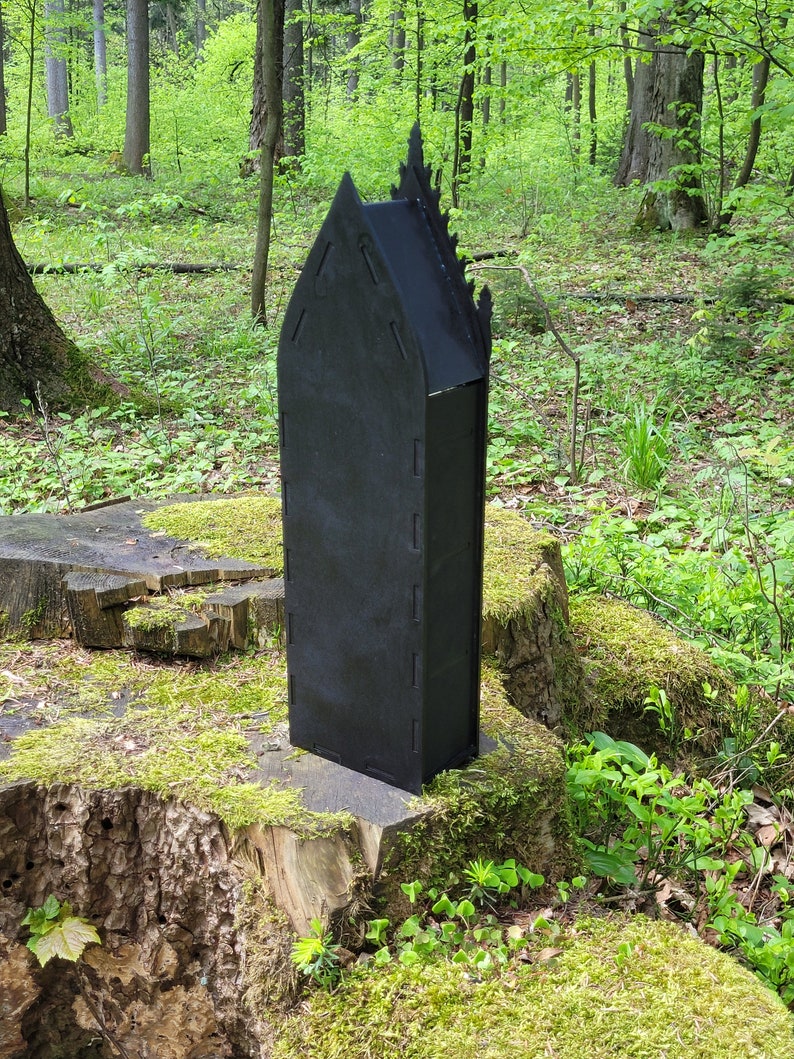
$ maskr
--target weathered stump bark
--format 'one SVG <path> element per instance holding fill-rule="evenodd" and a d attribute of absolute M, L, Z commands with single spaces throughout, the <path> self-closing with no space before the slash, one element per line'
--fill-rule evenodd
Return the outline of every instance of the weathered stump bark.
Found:
<path fill-rule="evenodd" d="M 101 1009 L 114 1037 L 137 1059 L 197 1059 L 202 1056 L 268 1056 L 273 1029 L 293 996 L 294 976 L 288 953 L 295 935 L 306 935 L 315 916 L 351 932 L 351 921 L 376 909 L 396 920 L 404 912 L 401 880 L 443 878 L 477 856 L 515 857 L 551 878 L 577 867 L 568 837 L 563 759 L 555 737 L 508 706 L 492 673 L 485 686 L 486 754 L 469 770 L 451 774 L 420 799 L 312 755 L 296 755 L 287 744 L 266 747 L 250 780 L 298 787 L 308 814 L 306 826 L 290 828 L 264 820 L 232 833 L 217 817 L 133 786 L 111 791 L 21 782 L 0 788 L 0 968 L 13 968 L 14 989 L 0 994 L 0 1008 L 7 1016 L 0 1059 L 53 1059 L 56 1055 L 111 1057 L 108 1047 L 89 1051 L 88 1041 L 97 1035 L 85 994 Z M 27 931 L 19 925 L 27 907 L 39 907 L 50 893 L 71 902 L 74 912 L 95 923 L 104 944 L 86 949 L 78 968 L 57 959 L 41 970 L 24 946 Z M 345 819 L 315 816 L 346 811 Z"/>
<path fill-rule="evenodd" d="M 161 593 L 169 589 L 274 576 L 277 570 L 237 559 L 209 557 L 185 540 L 145 528 L 140 517 L 166 504 L 137 500 L 108 505 L 70 515 L 25 514 L 0 517 L 0 626 L 3 632 L 35 638 L 69 635 L 73 629 L 78 641 L 89 646 L 120 646 L 125 640 L 120 624 L 121 612 L 111 613 L 113 607 L 125 610 L 126 599 L 133 598 L 143 581 L 144 592 Z M 95 580 L 77 576 L 95 574 Z M 183 500 L 209 500 L 205 496 Z"/>

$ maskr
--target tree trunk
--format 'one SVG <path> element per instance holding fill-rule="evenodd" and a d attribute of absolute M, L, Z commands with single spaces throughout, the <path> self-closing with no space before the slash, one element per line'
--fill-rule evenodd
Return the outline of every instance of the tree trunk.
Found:
<path fill-rule="evenodd" d="M 406 34 L 404 10 L 400 8 L 393 11 L 391 15 L 392 28 L 390 38 L 392 57 L 392 68 L 401 74 L 405 66 Z"/>
<path fill-rule="evenodd" d="M 172 2 L 167 2 L 165 8 L 167 33 L 166 35 L 172 51 L 177 55 L 179 50 L 177 34 L 178 33 L 175 7 Z"/>
<path fill-rule="evenodd" d="M 0 0 L 0 135 L 6 134 L 7 128 L 7 118 L 4 63 L 4 51 L 5 45 L 2 14 L 2 0 Z"/>
<path fill-rule="evenodd" d="M 596 104 L 597 100 L 596 93 L 596 65 L 593 61 L 589 66 L 588 93 L 589 135 L 589 165 L 595 166 L 597 158 L 597 111 Z"/>
<path fill-rule="evenodd" d="M 127 0 L 127 61 L 128 71 L 125 136 L 123 159 L 127 170 L 133 174 L 151 176 L 149 157 L 150 149 L 149 39 L 148 0 Z"/>
<path fill-rule="evenodd" d="M 630 124 L 615 183 L 624 186 L 635 180 L 658 186 L 649 188 L 641 207 L 638 221 L 643 227 L 679 230 L 694 229 L 706 221 L 706 208 L 700 178 L 700 127 L 703 93 L 704 54 L 667 41 L 671 26 L 663 16 L 655 30 L 641 31 L 640 36 L 651 45 L 652 59 L 646 71 L 638 64 Z"/>
<path fill-rule="evenodd" d="M 424 17 L 421 5 L 417 1 L 416 8 L 416 52 L 414 93 L 415 99 L 415 116 L 417 123 L 421 118 L 421 104 L 423 88 L 424 30 Z"/>
<path fill-rule="evenodd" d="M 301 157 L 305 152 L 305 117 L 303 25 L 303 0 L 286 0 L 285 7 L 283 69 L 283 102 L 284 106 L 283 155 L 287 157 Z"/>
<path fill-rule="evenodd" d="M 634 76 L 631 47 L 627 27 L 625 24 L 620 27 L 621 39 L 621 45 L 623 52 L 623 68 L 626 87 L 627 99 L 626 109 L 629 113 L 632 109 L 634 88 Z M 626 0 L 622 0 L 619 6 L 621 13 L 625 13 L 626 9 Z"/>
<path fill-rule="evenodd" d="M 648 172 L 650 149 L 650 137 L 643 125 L 650 113 L 653 89 L 653 72 L 652 62 L 643 60 L 643 55 L 637 61 L 632 83 L 630 116 L 623 147 L 614 180 L 616 186 L 627 187 L 636 182 L 645 182 Z M 638 33 L 638 46 L 647 57 L 653 54 L 654 37 L 647 27 L 641 27 Z"/>
<path fill-rule="evenodd" d="M 646 195 L 638 219 L 643 226 L 677 231 L 694 229 L 704 224 L 708 216 L 700 176 L 700 124 L 703 94 L 704 53 L 668 44 L 656 52 L 652 111 L 647 120 L 662 130 L 662 135 L 651 132 L 648 183 L 664 182 L 663 186 L 650 190 Z"/>
<path fill-rule="evenodd" d="M 347 48 L 349 52 L 358 46 L 361 40 L 361 23 L 362 19 L 361 6 L 361 0 L 349 0 L 349 11 L 351 18 L 351 24 L 347 34 Z M 347 93 L 348 99 L 353 100 L 358 90 L 359 80 L 359 59 L 355 57 L 348 68 L 347 81 Z"/>
<path fill-rule="evenodd" d="M 104 0 L 93 0 L 93 18 L 94 66 L 98 109 L 102 108 L 106 102 L 107 92 L 107 59 L 104 10 Z"/>
<path fill-rule="evenodd" d="M 753 81 L 751 101 L 751 111 L 753 115 L 743 164 L 734 184 L 734 191 L 744 187 L 748 184 L 752 175 L 760 142 L 762 129 L 762 121 L 759 111 L 764 104 L 771 66 L 770 59 L 766 57 L 753 67 Z M 722 210 L 715 224 L 716 230 L 725 229 L 730 225 L 735 207 L 731 207 Z"/>
<path fill-rule="evenodd" d="M 577 73 L 568 73 L 566 80 L 566 109 L 571 115 L 571 152 L 574 165 L 578 160 L 580 151 L 581 129 L 581 76 Z"/>
<path fill-rule="evenodd" d="M 0 192 L 0 319 L 3 323 L 0 327 L 0 411 L 15 413 L 20 411 L 20 399 L 28 399 L 38 405 L 41 400 L 52 406 L 66 406 L 82 399 L 91 392 L 92 384 L 83 358 L 57 325 L 50 311 L 39 295 L 12 238 L 7 212 Z"/>
<path fill-rule="evenodd" d="M 589 128 L 589 164 L 595 167 L 597 156 L 597 74 L 595 59 L 589 64 L 588 73 L 588 106 Z M 596 25 L 591 23 L 588 32 L 591 39 L 596 38 Z M 588 10 L 592 12 L 593 0 L 588 0 Z"/>
<path fill-rule="evenodd" d="M 70 137 L 73 133 L 69 111 L 67 67 L 64 51 L 66 40 L 64 23 L 65 9 L 64 0 L 49 0 L 45 5 L 45 64 L 48 110 L 48 116 L 53 119 L 56 135 Z"/>
<path fill-rule="evenodd" d="M 451 197 L 454 207 L 459 205 L 461 185 L 469 174 L 471 166 L 474 108 L 475 68 L 477 55 L 476 48 L 476 33 L 478 14 L 478 0 L 464 0 L 463 12 L 465 25 L 463 68 L 455 115 L 455 148 L 454 152 Z"/>
<path fill-rule="evenodd" d="M 196 11 L 195 40 L 196 50 L 199 55 L 202 52 L 206 41 L 206 0 L 196 0 Z"/>
<path fill-rule="evenodd" d="M 266 324 L 265 297 L 273 208 L 274 171 L 277 159 L 276 155 L 282 128 L 282 95 L 285 0 L 260 0 L 257 24 L 257 37 L 261 42 L 256 53 L 261 56 L 261 76 L 264 93 L 266 117 L 261 148 L 259 197 L 256 244 L 252 272 L 251 304 L 254 321 Z"/>

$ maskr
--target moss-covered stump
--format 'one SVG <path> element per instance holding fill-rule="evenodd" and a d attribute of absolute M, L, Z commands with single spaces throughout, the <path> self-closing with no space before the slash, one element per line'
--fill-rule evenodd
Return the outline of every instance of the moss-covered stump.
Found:
<path fill-rule="evenodd" d="M 459 874 L 469 861 L 479 856 L 498 862 L 511 857 L 549 879 L 568 877 L 578 869 L 579 862 L 568 819 L 565 767 L 560 741 L 541 724 L 523 717 L 508 703 L 498 672 L 487 666 L 482 677 L 481 731 L 493 747 L 467 768 L 439 774 L 416 803 L 423 810 L 409 828 L 396 835 L 385 851 L 384 868 L 375 881 L 374 895 L 380 908 L 393 920 L 408 912 L 407 901 L 398 884 L 415 879 L 445 884 L 451 871 Z"/>
<path fill-rule="evenodd" d="M 350 919 L 377 907 L 395 921 L 404 911 L 400 881 L 442 879 L 474 857 L 514 858 L 553 879 L 577 868 L 568 822 L 564 768 L 560 744 L 549 731 L 512 709 L 494 670 L 483 676 L 484 754 L 467 768 L 439 776 L 420 799 L 288 746 L 284 716 L 282 656 L 275 652 L 272 667 L 243 660 L 227 672 L 216 670 L 214 684 L 188 668 L 167 687 L 157 666 L 140 673 L 120 651 L 112 687 L 133 676 L 145 687 L 124 716 L 69 717 L 18 736 L 0 770 L 7 783 L 0 790 L 0 934 L 7 938 L 0 959 L 24 966 L 6 1003 L 15 1028 L 8 1039 L 25 1041 L 25 1051 L 0 1051 L 0 1058 L 111 1055 L 87 1044 L 96 1035 L 72 967 L 54 963 L 41 971 L 24 947 L 27 931 L 19 926 L 26 908 L 40 906 L 51 892 L 96 924 L 104 945 L 87 950 L 81 963 L 84 988 L 104 1009 L 111 1030 L 135 1056 L 260 1055 L 293 980 L 287 952 L 294 933 L 306 935 L 313 916 L 343 924 L 355 941 Z M 264 706 L 253 731 L 250 705 Z"/>
<path fill-rule="evenodd" d="M 122 616 L 134 597 L 147 592 L 162 593 L 177 587 L 274 577 L 282 569 L 280 503 L 270 496 L 207 500 L 187 497 L 184 503 L 170 505 L 142 500 L 114 503 L 68 515 L 26 514 L 0 517 L 0 623 L 4 635 L 14 634 L 23 638 L 42 638 L 73 633 L 86 645 L 108 647 L 122 644 Z M 224 552 L 213 544 L 228 539 L 246 542 L 247 560 Z M 174 522 L 186 532 L 170 535 L 164 525 Z M 194 503 L 202 510 L 198 519 L 188 513 Z M 203 534 L 187 532 L 199 522 Z M 154 516 L 164 508 L 160 521 Z"/>
<path fill-rule="evenodd" d="M 281 1029 L 273 1059 L 433 1059 L 585 1059 L 788 1059 L 794 1052 L 794 1020 L 779 999 L 736 962 L 691 937 L 675 925 L 638 918 L 581 922 L 568 938 L 556 943 L 562 951 L 550 959 L 541 953 L 537 962 L 499 977 L 480 979 L 450 962 L 406 968 L 399 965 L 354 974 L 335 994 L 319 994 Z"/>
<path fill-rule="evenodd" d="M 715 715 L 715 702 L 703 691 L 706 683 L 721 696 L 730 693 L 730 684 L 725 676 L 700 649 L 684 642 L 646 612 L 622 602 L 601 597 L 572 597 L 570 603 L 572 629 L 587 669 L 588 693 L 566 717 L 567 727 L 576 734 L 601 729 L 616 738 L 628 740 L 646 749 L 669 754 L 671 743 L 681 742 L 687 729 L 698 747 L 707 752 L 714 750 L 719 736 Z M 656 713 L 646 710 L 646 700 L 653 686 L 664 691 L 673 711 L 671 736 L 662 734 Z"/>
<path fill-rule="evenodd" d="M 569 606 L 559 542 L 548 534 L 534 530 L 521 514 L 489 505 L 486 509 L 483 599 L 483 642 L 485 651 L 496 656 L 510 700 L 524 714 L 552 728 L 560 724 L 563 717 L 575 709 L 584 694 L 583 668 L 568 627 Z"/>

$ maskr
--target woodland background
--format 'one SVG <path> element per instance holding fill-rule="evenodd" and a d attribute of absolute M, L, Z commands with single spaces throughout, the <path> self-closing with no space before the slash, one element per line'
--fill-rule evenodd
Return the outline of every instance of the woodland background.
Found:
<path fill-rule="evenodd" d="M 794 960 L 790 840 L 794 608 L 794 448 L 791 387 L 794 205 L 794 32 L 788 3 L 684 0 L 553 2 L 502 0 L 399 4 L 383 0 L 168 4 L 1 0 L 0 181 L 16 245 L 73 348 L 110 386 L 87 397 L 56 373 L 41 386 L 31 372 L 0 398 L 0 511 L 66 511 L 113 497 L 278 488 L 275 350 L 282 309 L 342 172 L 349 170 L 365 200 L 387 198 L 413 122 L 420 119 L 427 159 L 473 281 L 490 285 L 496 298 L 487 478 L 490 502 L 517 509 L 562 537 L 569 589 L 576 595 L 600 592 L 649 610 L 666 626 L 704 649 L 739 689 L 721 704 L 715 772 L 731 791 L 763 787 L 775 806 L 777 835 L 787 834 L 787 860 L 749 853 L 748 870 L 767 896 L 769 929 L 744 947 L 769 953 L 770 930 L 777 931 L 776 988 L 794 998 Z M 649 688 L 648 707 L 670 725 L 677 707 Z M 9 307 L 0 331 L 0 366 L 18 320 Z M 0 299 L 17 281 L 0 270 Z M 10 240 L 0 236 L 0 264 Z"/>

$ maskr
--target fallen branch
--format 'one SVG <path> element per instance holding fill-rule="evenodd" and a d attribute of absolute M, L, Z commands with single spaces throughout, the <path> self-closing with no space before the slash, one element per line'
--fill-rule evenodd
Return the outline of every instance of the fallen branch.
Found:
<path fill-rule="evenodd" d="M 194 274 L 214 272 L 225 272 L 242 270 L 243 266 L 234 264 L 213 263 L 152 262 L 152 263 L 113 265 L 119 271 L 167 271 L 177 274 Z M 95 263 L 65 263 L 54 265 L 43 263 L 36 263 L 26 265 L 28 273 L 32 275 L 55 275 L 85 272 L 102 273 L 109 265 Z"/>

